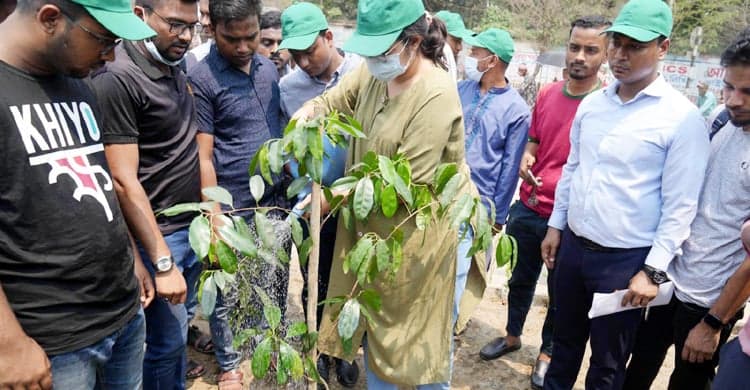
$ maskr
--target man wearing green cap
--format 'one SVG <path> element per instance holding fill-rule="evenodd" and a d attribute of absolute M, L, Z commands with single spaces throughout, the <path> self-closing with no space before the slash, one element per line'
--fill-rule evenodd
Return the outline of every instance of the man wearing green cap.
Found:
<path fill-rule="evenodd" d="M 605 89 L 591 94 L 579 105 L 571 130 L 571 150 L 556 190 L 554 207 L 542 245 L 542 256 L 548 268 L 555 268 L 554 285 L 556 305 L 555 326 L 553 335 L 554 357 L 545 378 L 544 389 L 570 389 L 575 383 L 588 339 L 591 345 L 592 357 L 586 380 L 586 389 L 621 389 L 625 378 L 625 369 L 644 310 L 668 278 L 666 271 L 690 231 L 706 169 L 710 147 L 704 120 L 694 105 L 678 91 L 669 85 L 659 73 L 660 63 L 668 51 L 673 16 L 668 5 L 661 0 L 630 0 L 623 8 L 611 27 L 605 31 L 611 35 L 608 51 L 609 65 L 617 81 Z M 629 310 L 588 318 L 594 293 L 611 293 L 616 290 L 625 291 L 617 308 L 629 306 Z"/>
<path fill-rule="evenodd" d="M 0 222 L 0 389 L 91 389 L 98 388 L 135 390 L 141 387 L 145 324 L 141 305 L 150 305 L 154 292 L 150 277 L 138 258 L 134 258 L 126 223 L 120 210 L 101 141 L 100 125 L 103 121 L 94 94 L 81 79 L 114 58 L 113 50 L 121 38 L 142 39 L 155 33 L 132 13 L 129 1 L 63 0 L 19 0 L 15 11 L 0 26 L 0 79 L 4 80 L 0 98 L 0 121 L 3 133 L 1 170 L 5 175 L 0 190 L 2 216 Z"/>
<path fill-rule="evenodd" d="M 335 47 L 333 34 L 322 11 L 316 5 L 301 1 L 285 9 L 281 16 L 282 32 L 282 40 L 279 50 L 288 49 L 297 66 L 293 71 L 282 78 L 280 84 L 281 108 L 287 118 L 294 114 L 304 103 L 320 95 L 337 84 L 343 76 L 361 64 L 361 58 L 355 54 L 345 52 Z M 325 296 L 327 290 L 336 236 L 337 218 L 333 217 L 325 224 L 321 232 L 320 265 L 318 284 L 319 295 Z M 323 185 L 329 186 L 337 179 L 344 176 L 346 157 L 346 149 L 333 145 L 324 137 Z M 337 378 L 342 385 L 349 387 L 356 385 L 359 372 L 356 362 L 351 363 L 335 358 Z M 329 376 L 329 356 L 321 355 L 318 362 L 318 369 L 321 376 L 327 381 Z M 311 192 L 309 187 L 298 195 L 298 200 L 303 200 Z M 297 167 L 293 161 L 290 165 L 293 176 L 298 177 Z M 319 306 L 317 318 L 319 322 L 322 317 L 323 306 Z M 303 291 L 303 301 L 307 296 Z"/>
<path fill-rule="evenodd" d="M 466 28 L 462 18 L 460 14 L 446 10 L 442 10 L 433 15 L 442 20 L 446 26 L 448 35 L 446 40 L 452 51 L 455 60 L 457 61 L 459 54 L 462 50 L 462 41 L 473 36 L 474 32 Z"/>
<path fill-rule="evenodd" d="M 179 66 L 198 27 L 198 0 L 138 0 L 134 11 L 157 33 L 155 37 L 139 41 L 126 41 L 115 50 L 117 58 L 93 77 L 92 84 L 108 121 L 102 125 L 103 140 L 121 207 L 136 240 L 144 263 L 155 278 L 157 290 L 180 291 L 168 300 L 157 300 L 146 310 L 147 338 L 144 359 L 144 389 L 184 389 L 186 374 L 195 375 L 201 369 L 188 370 L 185 348 L 188 324 L 196 307 L 195 286 L 203 266 L 189 245 L 188 230 L 193 214 L 170 216 L 154 215 L 177 203 L 200 202 L 200 177 L 196 136 L 194 100 L 185 75 Z"/>

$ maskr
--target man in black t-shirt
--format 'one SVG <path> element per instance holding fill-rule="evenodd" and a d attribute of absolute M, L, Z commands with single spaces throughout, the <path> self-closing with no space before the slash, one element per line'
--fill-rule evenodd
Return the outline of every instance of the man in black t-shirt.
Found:
<path fill-rule="evenodd" d="M 200 179 L 193 96 L 184 73 L 179 66 L 195 34 L 198 21 L 198 0 L 138 0 L 135 10 L 158 35 L 145 41 L 126 41 L 115 50 L 117 59 L 93 77 L 92 83 L 107 121 L 102 127 L 103 139 L 121 207 L 137 241 L 145 264 L 155 277 L 157 292 L 161 287 L 183 290 L 187 287 L 187 299 L 157 300 L 146 310 L 147 344 L 144 360 L 144 389 L 184 389 L 187 372 L 186 346 L 188 324 L 195 309 L 195 287 L 203 266 L 191 248 L 188 238 L 189 225 L 195 215 L 187 213 L 171 217 L 154 214 L 178 203 L 200 202 Z"/>
<path fill-rule="evenodd" d="M 100 125 L 103 121 L 92 92 L 80 78 L 87 77 L 91 70 L 113 59 L 113 51 L 120 37 L 134 39 L 149 37 L 154 33 L 130 11 L 129 0 L 19 0 L 16 10 L 0 26 L 0 132 L 0 170 L 3 178 L 0 182 L 0 389 L 88 389 L 99 388 L 131 390 L 140 388 L 145 324 L 138 297 L 140 283 L 142 304 L 148 305 L 153 296 L 153 286 L 145 268 L 134 260 L 126 223 L 120 210 L 101 141 Z"/>

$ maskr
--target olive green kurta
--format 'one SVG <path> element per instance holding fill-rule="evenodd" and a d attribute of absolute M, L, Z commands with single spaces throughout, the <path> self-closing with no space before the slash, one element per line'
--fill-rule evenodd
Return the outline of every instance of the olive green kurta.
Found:
<path fill-rule="evenodd" d="M 358 345 L 365 331 L 367 332 L 370 368 L 382 379 L 396 384 L 415 385 L 449 381 L 449 357 L 452 334 L 452 307 L 455 285 L 458 232 L 445 221 L 429 225 L 425 232 L 419 231 L 413 222 L 402 227 L 404 234 L 403 263 L 394 281 L 378 281 L 372 286 L 382 297 L 382 311 L 372 314 L 374 324 L 367 324 L 363 317 L 354 338 L 354 346 Z M 391 157 L 398 153 L 404 154 L 411 164 L 414 183 L 431 183 L 436 168 L 442 163 L 456 163 L 465 179 L 459 193 L 475 193 L 464 157 L 464 130 L 461 107 L 455 83 L 443 69 L 433 67 L 404 92 L 393 98 L 387 98 L 386 84 L 373 78 L 364 65 L 345 76 L 338 85 L 312 102 L 317 106 L 353 115 L 362 125 L 367 138 L 353 140 L 349 150 L 348 166 L 358 163 L 368 151 Z M 405 218 L 407 213 L 402 210 L 390 219 L 375 214 L 365 223 L 357 222 L 351 231 L 339 222 L 328 296 L 333 297 L 349 294 L 356 280 L 355 275 L 343 273 L 342 265 L 345 255 L 365 232 L 373 231 L 384 237 Z M 345 356 L 333 317 L 341 306 L 325 307 L 321 326 L 319 346 L 321 352 L 351 360 L 354 356 Z M 477 282 L 477 266 L 469 279 Z M 466 290 L 478 291 L 477 286 Z"/>

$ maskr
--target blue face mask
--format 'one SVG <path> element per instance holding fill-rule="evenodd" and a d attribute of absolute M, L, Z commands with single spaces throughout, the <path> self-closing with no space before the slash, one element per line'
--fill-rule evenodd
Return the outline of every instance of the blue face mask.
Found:
<path fill-rule="evenodd" d="M 413 52 L 405 66 L 401 64 L 400 56 L 406 47 L 406 42 L 398 53 L 365 58 L 368 69 L 375 78 L 381 81 L 388 82 L 394 79 L 404 73 L 408 67 L 413 57 Z"/>
<path fill-rule="evenodd" d="M 179 65 L 182 60 L 174 61 L 170 61 L 163 57 L 156 47 L 154 43 L 149 39 L 144 40 L 144 44 L 146 48 L 153 58 L 155 60 L 169 66 L 175 66 Z"/>
<path fill-rule="evenodd" d="M 494 55 L 490 55 L 481 59 L 477 59 L 473 57 L 469 56 L 465 57 L 464 65 L 467 78 L 476 82 L 480 82 L 482 77 L 490 68 L 489 68 L 484 71 L 478 71 L 478 63 L 484 60 L 493 56 Z"/>

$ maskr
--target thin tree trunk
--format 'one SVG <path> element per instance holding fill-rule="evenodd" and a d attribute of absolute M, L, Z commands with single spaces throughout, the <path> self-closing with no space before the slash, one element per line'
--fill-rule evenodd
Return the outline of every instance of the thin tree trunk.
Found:
<path fill-rule="evenodd" d="M 317 331 L 318 282 L 319 257 L 320 249 L 321 213 L 321 188 L 320 184 L 313 182 L 311 197 L 310 236 L 312 240 L 312 248 L 309 256 L 307 265 L 308 269 L 307 288 L 308 293 L 307 302 L 307 326 L 309 332 Z M 317 384 L 312 381 L 308 383 L 308 390 L 317 390 Z M 313 362 L 317 362 L 317 348 L 314 348 L 312 352 Z"/>

